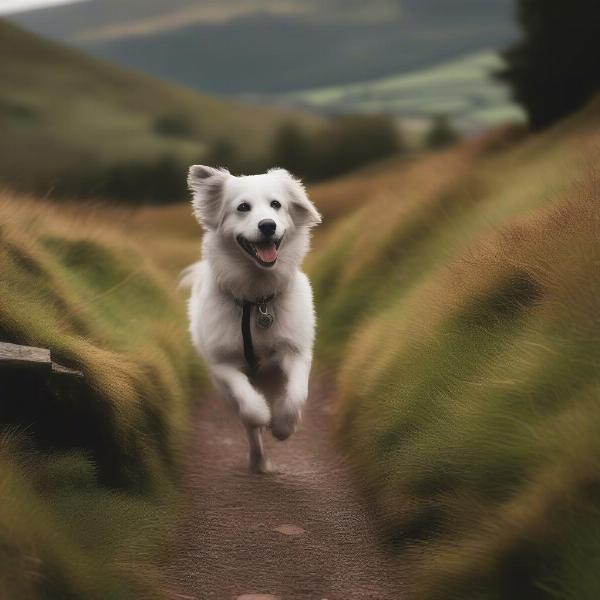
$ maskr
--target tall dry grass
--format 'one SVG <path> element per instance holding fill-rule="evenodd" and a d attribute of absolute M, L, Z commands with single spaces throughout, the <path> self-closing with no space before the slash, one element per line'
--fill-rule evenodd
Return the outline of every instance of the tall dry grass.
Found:
<path fill-rule="evenodd" d="M 353 462 L 358 477 L 382 521 L 390 548 L 400 556 L 410 597 L 482 599 L 596 598 L 600 592 L 600 495 L 600 446 L 594 429 L 600 415 L 600 303 L 600 180 L 594 166 L 600 156 L 600 111 L 594 107 L 547 133 L 501 149 L 485 144 L 465 146 L 426 160 L 401 175 L 384 196 L 367 197 L 362 207 L 333 227 L 311 265 L 319 307 L 321 360 L 338 369 L 340 437 Z"/>
<path fill-rule="evenodd" d="M 50 348 L 56 360 L 84 371 L 85 384 L 32 395 L 28 383 L 17 378 L 3 389 L 3 422 L 0 434 L 0 598 L 149 598 L 159 594 L 157 568 L 177 503 L 176 483 L 191 402 L 203 386 L 203 377 L 195 364 L 188 339 L 183 301 L 175 292 L 175 279 L 155 266 L 142 242 L 108 221 L 118 213 L 89 205 L 56 207 L 44 202 L 4 193 L 0 200 L 0 340 Z"/>

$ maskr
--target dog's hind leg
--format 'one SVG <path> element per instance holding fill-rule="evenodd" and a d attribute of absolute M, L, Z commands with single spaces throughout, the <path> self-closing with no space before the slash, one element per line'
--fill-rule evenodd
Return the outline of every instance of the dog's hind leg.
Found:
<path fill-rule="evenodd" d="M 270 470 L 270 465 L 265 456 L 261 432 L 261 428 L 246 425 L 249 443 L 249 467 L 251 472 L 261 474 L 268 473 Z"/>

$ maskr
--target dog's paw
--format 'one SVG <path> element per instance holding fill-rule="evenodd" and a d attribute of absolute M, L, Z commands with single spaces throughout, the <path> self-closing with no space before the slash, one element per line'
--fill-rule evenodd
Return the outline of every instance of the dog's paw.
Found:
<path fill-rule="evenodd" d="M 245 404 L 240 410 L 240 417 L 246 426 L 253 427 L 267 427 L 271 421 L 271 411 L 266 401 L 258 395 L 254 400 Z"/>
<path fill-rule="evenodd" d="M 250 455 L 249 460 L 249 469 L 251 473 L 258 474 L 267 474 L 273 472 L 273 469 L 270 461 L 263 456 L 257 457 Z"/>
<path fill-rule="evenodd" d="M 274 410 L 271 422 L 271 430 L 272 434 L 277 440 L 282 441 L 287 439 L 296 431 L 300 416 L 300 411 L 296 410 L 292 407 L 284 405 Z"/>

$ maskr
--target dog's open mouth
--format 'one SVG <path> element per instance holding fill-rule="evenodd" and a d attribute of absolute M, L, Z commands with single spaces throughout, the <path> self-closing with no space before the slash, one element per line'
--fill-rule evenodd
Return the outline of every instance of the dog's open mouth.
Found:
<path fill-rule="evenodd" d="M 251 242 L 242 236 L 241 235 L 237 237 L 237 241 L 243 249 L 263 267 L 273 267 L 277 261 L 279 249 L 282 239 L 257 242 Z"/>

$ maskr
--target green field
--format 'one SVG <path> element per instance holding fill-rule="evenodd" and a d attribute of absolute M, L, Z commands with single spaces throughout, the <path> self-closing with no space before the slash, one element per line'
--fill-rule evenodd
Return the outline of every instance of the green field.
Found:
<path fill-rule="evenodd" d="M 284 100 L 310 107 L 332 111 L 359 112 L 382 112 L 412 119 L 428 119 L 436 115 L 443 114 L 450 116 L 460 128 L 467 131 L 509 121 L 521 121 L 525 118 L 519 107 L 511 102 L 507 88 L 492 80 L 492 74 L 502 68 L 502 62 L 496 51 L 488 50 L 415 72 L 359 83 L 294 92 L 283 96 Z"/>
<path fill-rule="evenodd" d="M 0 182 L 45 194 L 66 175 L 95 171 L 119 163 L 151 161 L 166 157 L 184 165 L 201 161 L 217 141 L 228 141 L 240 156 L 250 160 L 270 151 L 272 136 L 282 122 L 292 119 L 308 127 L 318 122 L 318 118 L 280 109 L 265 109 L 187 90 L 89 58 L 76 51 L 42 39 L 0 20 Z"/>
<path fill-rule="evenodd" d="M 503 130 L 421 161 L 363 174 L 356 196 L 343 180 L 352 210 L 342 210 L 341 197 L 315 190 L 323 212 L 337 217 L 308 263 L 315 286 L 319 318 L 318 355 L 321 363 L 336 371 L 339 389 L 338 417 L 340 442 L 348 452 L 359 482 L 382 523 L 389 549 L 396 554 L 407 583 L 407 598 L 483 600 L 554 599 L 591 600 L 600 596 L 600 449 L 597 426 L 600 415 L 600 269 L 600 183 L 595 165 L 600 158 L 600 105 L 597 101 L 584 112 L 541 134 L 516 142 Z"/>

